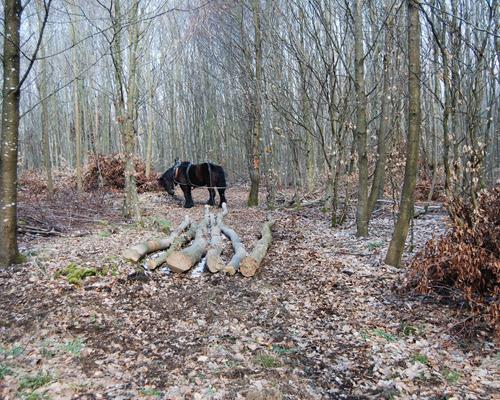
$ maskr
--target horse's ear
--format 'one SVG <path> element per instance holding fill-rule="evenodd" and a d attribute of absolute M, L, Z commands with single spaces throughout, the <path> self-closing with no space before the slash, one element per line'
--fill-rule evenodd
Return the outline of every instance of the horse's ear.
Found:
<path fill-rule="evenodd" d="M 176 158 L 174 164 L 175 167 L 181 164 L 180 163 L 180 162 L 178 158 Z"/>

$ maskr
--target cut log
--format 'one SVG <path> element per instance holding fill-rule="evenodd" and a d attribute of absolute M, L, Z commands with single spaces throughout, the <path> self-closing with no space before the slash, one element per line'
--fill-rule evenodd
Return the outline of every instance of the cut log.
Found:
<path fill-rule="evenodd" d="M 178 236 L 173 242 L 167 251 L 160 252 L 156 257 L 148 259 L 146 262 L 146 264 L 150 270 L 154 270 L 159 267 L 166 262 L 169 255 L 176 251 L 180 249 L 187 243 L 191 241 L 195 236 L 199 224 L 192 224 L 189 230 Z"/>
<path fill-rule="evenodd" d="M 241 260 L 239 269 L 242 275 L 246 277 L 254 276 L 258 269 L 272 241 L 272 233 L 271 229 L 274 222 L 272 219 L 270 219 L 264 223 L 261 233 L 261 239 L 257 242 L 255 246 L 249 255 Z"/>
<path fill-rule="evenodd" d="M 191 223 L 189 216 L 186 216 L 182 223 L 178 225 L 176 229 L 172 232 L 170 234 L 167 238 L 158 240 L 152 240 L 140 243 L 126 250 L 123 254 L 123 258 L 134 262 L 138 261 L 147 254 L 153 252 L 166 249 L 172 245 L 175 240 L 182 232 L 188 228 Z"/>
<path fill-rule="evenodd" d="M 236 232 L 232 229 L 221 223 L 221 229 L 224 234 L 230 239 L 234 250 L 234 254 L 229 263 L 222 268 L 221 272 L 227 273 L 233 276 L 239 268 L 241 260 L 247 256 L 248 256 L 248 253 L 244 247 L 239 237 Z"/>
<path fill-rule="evenodd" d="M 224 263 L 220 255 L 221 255 L 223 247 L 223 243 L 221 233 L 221 226 L 223 217 L 228 213 L 226 203 L 222 203 L 222 211 L 215 218 L 214 215 L 210 215 L 211 233 L 210 231 L 211 236 L 210 245 L 207 252 L 206 259 L 207 267 L 210 272 L 215 273 L 219 271 L 224 267 Z"/>
<path fill-rule="evenodd" d="M 166 259 L 166 263 L 173 272 L 181 273 L 187 271 L 197 263 L 198 263 L 207 250 L 208 244 L 206 237 L 206 232 L 209 221 L 209 215 L 207 211 L 203 220 L 197 227 L 195 237 L 191 245 L 181 250 L 173 251 Z"/>
<path fill-rule="evenodd" d="M 208 242 L 205 237 L 206 233 L 206 226 L 201 227 L 201 223 L 197 231 L 194 239 L 191 245 L 179 251 L 174 251 L 167 257 L 166 262 L 169 267 L 173 272 L 181 273 L 187 271 L 197 263 L 198 263 L 207 250 Z"/>

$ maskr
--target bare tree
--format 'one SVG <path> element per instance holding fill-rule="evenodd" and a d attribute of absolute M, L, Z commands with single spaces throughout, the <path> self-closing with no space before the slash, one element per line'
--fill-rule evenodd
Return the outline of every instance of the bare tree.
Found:
<path fill-rule="evenodd" d="M 16 261 L 18 255 L 17 236 L 17 173 L 19 126 L 19 107 L 21 88 L 31 70 L 40 46 L 47 21 L 52 0 L 44 1 L 44 15 L 35 49 L 24 74 L 20 78 L 20 58 L 21 48 L 20 31 L 23 8 L 20 0 L 5 0 L 4 5 L 4 34 L 3 69 L 2 110 L 0 156 L 0 229 L 3 236 L 0 242 L 0 266 L 10 265 Z"/>
<path fill-rule="evenodd" d="M 409 110 L 407 130 L 408 131 L 406 161 L 404 179 L 398 218 L 385 260 L 386 263 L 393 266 L 398 266 L 402 256 L 406 239 L 408 233 L 410 220 L 413 215 L 414 199 L 414 195 L 416 183 L 417 167 L 421 129 L 421 114 L 420 91 L 421 70 L 420 59 L 420 47 L 421 35 L 418 0 L 407 0 L 408 16 L 407 24 L 408 28 L 407 38 L 408 44 L 408 72 Z"/>
<path fill-rule="evenodd" d="M 354 81 L 356 96 L 356 120 L 355 139 L 358 158 L 358 193 L 356 213 L 357 236 L 368 236 L 368 170 L 367 147 L 367 133 L 366 106 L 367 98 L 365 93 L 364 60 L 365 58 L 363 48 L 363 28 L 361 12 L 362 4 L 362 0 L 355 0 L 353 10 L 355 50 L 355 83 Z"/>
<path fill-rule="evenodd" d="M 135 176 L 134 155 L 135 133 L 135 125 L 137 109 L 137 49 L 139 41 L 138 13 L 139 5 L 139 0 L 135 1 L 131 6 L 128 24 L 129 31 L 128 82 L 126 78 L 122 50 L 122 33 L 124 24 L 120 0 L 114 0 L 114 9 L 110 9 L 113 23 L 113 35 L 111 53 L 113 61 L 116 92 L 115 103 L 116 118 L 119 125 L 126 155 L 125 174 L 125 195 L 123 211 L 125 216 L 132 218 L 137 221 L 141 219 Z"/>

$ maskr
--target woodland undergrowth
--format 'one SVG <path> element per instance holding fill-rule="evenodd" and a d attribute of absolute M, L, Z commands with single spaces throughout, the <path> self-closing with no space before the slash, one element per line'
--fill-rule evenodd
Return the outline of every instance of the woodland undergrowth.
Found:
<path fill-rule="evenodd" d="M 457 198 L 448 203 L 451 226 L 446 234 L 438 238 L 432 238 L 416 256 L 411 263 L 405 287 L 421 294 L 432 295 L 442 301 L 449 302 L 466 310 L 466 317 L 459 329 L 472 333 L 477 328 L 487 328 L 492 330 L 496 335 L 500 335 L 500 304 L 500 184 L 491 189 L 484 190 L 480 193 L 477 208 L 473 207 L 470 202 Z"/>
<path fill-rule="evenodd" d="M 90 156 L 84 172 L 84 187 L 86 191 L 98 189 L 100 180 L 102 187 L 110 189 L 123 189 L 125 184 L 124 172 L 125 170 L 126 155 L 121 153 L 110 155 L 92 155 Z M 158 174 L 152 173 L 148 178 L 146 175 L 146 165 L 144 161 L 138 157 L 134 157 L 135 175 L 138 192 L 154 191 L 159 189 L 157 181 Z"/>

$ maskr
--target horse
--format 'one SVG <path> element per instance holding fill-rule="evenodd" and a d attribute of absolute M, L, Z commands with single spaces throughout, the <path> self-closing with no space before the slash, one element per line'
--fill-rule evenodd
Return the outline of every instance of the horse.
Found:
<path fill-rule="evenodd" d="M 174 187 L 178 184 L 181 188 L 185 197 L 184 208 L 190 208 L 194 205 L 191 193 L 192 188 L 207 186 L 209 193 L 209 199 L 206 204 L 215 205 L 215 189 L 217 189 L 220 199 L 219 207 L 222 207 L 222 203 L 227 202 L 224 194 L 226 187 L 225 172 L 221 166 L 207 162 L 199 164 L 193 164 L 188 161 L 181 162 L 176 159 L 174 165 L 168 169 L 158 180 L 160 185 L 173 197 L 175 194 Z"/>

